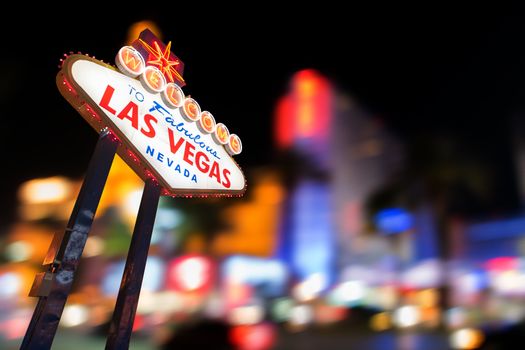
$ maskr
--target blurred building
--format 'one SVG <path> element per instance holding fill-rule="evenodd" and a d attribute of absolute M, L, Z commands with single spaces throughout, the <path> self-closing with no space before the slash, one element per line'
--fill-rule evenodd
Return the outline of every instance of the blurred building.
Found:
<path fill-rule="evenodd" d="M 480 265 L 492 260 L 504 257 L 518 257 L 525 256 L 525 217 L 523 210 L 525 207 L 525 138 L 523 137 L 525 130 L 525 123 L 520 115 L 511 118 L 510 135 L 516 175 L 516 189 L 518 190 L 521 203 L 521 211 L 517 213 L 507 213 L 506 216 L 491 220 L 483 219 L 472 220 L 465 223 L 463 229 L 458 235 L 461 241 L 461 247 L 458 256 L 467 261 Z"/>
<path fill-rule="evenodd" d="M 348 257 L 359 252 L 363 234 L 371 230 L 367 227 L 365 204 L 369 196 L 382 186 L 401 170 L 404 155 L 402 145 L 387 129 L 383 123 L 366 112 L 352 99 L 347 96 L 340 95 L 338 99 L 336 116 L 333 126 L 333 143 L 331 149 L 334 160 L 332 187 L 334 196 L 336 223 L 338 229 L 343 262 L 348 262 Z"/>
<path fill-rule="evenodd" d="M 279 256 L 290 265 L 293 275 L 300 281 L 307 281 L 312 278 L 320 278 L 320 290 L 333 283 L 344 267 L 360 254 L 375 252 L 379 257 L 389 248 L 369 234 L 365 210 L 365 203 L 369 195 L 380 187 L 402 167 L 403 151 L 400 143 L 377 118 L 373 117 L 348 96 L 338 91 L 327 78 L 312 70 L 305 70 L 298 73 L 292 78 L 289 93 L 279 101 L 276 112 L 275 135 L 277 145 L 280 151 L 287 154 L 284 171 L 292 172 L 288 197 L 286 201 L 280 233 Z"/>

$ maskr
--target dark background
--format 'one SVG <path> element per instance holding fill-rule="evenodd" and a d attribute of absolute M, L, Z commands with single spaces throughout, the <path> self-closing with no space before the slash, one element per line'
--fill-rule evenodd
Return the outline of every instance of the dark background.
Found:
<path fill-rule="evenodd" d="M 242 6 L 222 5 L 210 8 L 203 5 L 145 4 L 139 8 L 127 9 L 122 2 L 120 11 L 112 11 L 94 3 L 78 4 L 86 10 L 66 12 L 60 9 L 21 8 L 12 12 L 3 11 L 1 53 L 3 76 L 0 83 L 1 131 L 0 145 L 4 158 L 0 188 L 0 227 L 10 222 L 16 213 L 16 188 L 22 182 L 32 178 L 61 174 L 74 177 L 82 177 L 97 139 L 96 133 L 69 105 L 57 91 L 54 81 L 60 57 L 67 51 L 80 51 L 112 63 L 116 52 L 124 43 L 129 25 L 136 21 L 147 19 L 155 21 L 163 32 L 165 41 L 172 41 L 172 49 L 185 63 L 186 92 L 242 138 L 244 150 L 236 159 L 244 168 L 271 162 L 273 158 L 272 123 L 275 101 L 286 92 L 288 82 L 293 73 L 304 68 L 314 68 L 331 79 L 343 91 L 351 94 L 363 107 L 382 120 L 408 145 L 409 154 L 416 154 L 412 161 L 424 162 L 427 157 L 422 142 L 448 145 L 448 154 L 460 155 L 459 159 L 474 159 L 492 172 L 493 187 L 487 203 L 479 211 L 500 212 L 515 210 L 517 199 L 510 143 L 510 117 L 521 118 L 525 82 L 525 12 L 522 5 L 513 3 L 467 4 L 384 5 L 376 4 L 335 7 L 323 2 L 311 7 L 305 3 L 284 10 L 283 5 L 250 3 Z"/>

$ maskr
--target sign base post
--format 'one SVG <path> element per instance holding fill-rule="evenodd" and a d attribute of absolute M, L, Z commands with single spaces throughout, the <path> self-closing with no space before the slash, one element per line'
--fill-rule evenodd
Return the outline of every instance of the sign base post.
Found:
<path fill-rule="evenodd" d="M 51 283 L 46 284 L 46 288 L 35 287 L 38 291 L 31 295 L 40 297 L 20 348 L 22 350 L 50 350 L 68 296 L 74 279 L 74 275 L 83 251 L 114 157 L 119 142 L 107 129 L 101 132 L 91 160 L 83 183 L 64 233 L 56 234 L 44 263 L 48 268 L 47 274 Z M 42 283 L 42 278 L 36 280 L 35 284 Z"/>
<path fill-rule="evenodd" d="M 161 188 L 155 181 L 150 179 L 146 182 L 139 209 L 121 283 L 106 345 L 106 350 L 113 350 L 128 349 L 142 283 L 149 248 L 159 200 L 160 196 Z"/>

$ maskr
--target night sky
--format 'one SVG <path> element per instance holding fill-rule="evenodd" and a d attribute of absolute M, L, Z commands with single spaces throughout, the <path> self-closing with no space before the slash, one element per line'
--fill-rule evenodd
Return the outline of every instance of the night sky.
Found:
<path fill-rule="evenodd" d="M 60 174 L 75 177 L 83 175 L 97 139 L 96 133 L 60 95 L 55 85 L 58 61 L 65 52 L 80 51 L 112 63 L 115 55 L 124 42 L 129 24 L 146 19 L 155 21 L 162 30 L 166 41 L 172 40 L 172 49 L 185 63 L 186 94 L 191 94 L 204 109 L 208 109 L 242 139 L 244 150 L 236 159 L 243 168 L 271 162 L 274 154 L 271 133 L 274 103 L 287 90 L 287 83 L 295 71 L 313 67 L 329 78 L 343 91 L 350 93 L 371 114 L 380 118 L 408 144 L 418 137 L 429 135 L 443 135 L 459 142 L 460 149 L 475 155 L 498 170 L 498 181 L 502 182 L 501 194 L 496 205 L 503 203 L 514 194 L 508 117 L 523 115 L 525 84 L 525 11 L 522 5 L 496 3 L 446 6 L 442 2 L 418 7 L 394 5 L 348 5 L 348 9 L 334 8 L 321 2 L 314 8 L 303 5 L 292 10 L 286 10 L 266 3 L 246 3 L 245 7 L 223 5 L 201 12 L 203 6 L 182 7 L 174 3 L 167 7 L 107 13 L 90 3 L 84 6 L 92 8 L 76 14 L 57 12 L 54 16 L 34 15 L 14 21 L 3 17 L 1 52 L 3 76 L 0 82 L 1 147 L 4 158 L 0 194 L 0 227 L 14 218 L 17 186 L 27 179 Z M 31 35 L 21 35 L 26 28 Z"/>

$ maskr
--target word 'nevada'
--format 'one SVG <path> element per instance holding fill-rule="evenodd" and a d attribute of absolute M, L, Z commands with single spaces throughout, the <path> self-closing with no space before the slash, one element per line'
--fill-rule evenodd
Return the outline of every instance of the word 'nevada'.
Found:
<path fill-rule="evenodd" d="M 147 66 L 145 61 L 141 54 L 136 49 L 131 46 L 124 46 L 119 51 L 116 57 L 116 62 L 117 66 L 122 73 L 133 78 L 140 76 L 140 80 L 145 88 L 152 93 L 160 93 L 163 100 L 169 108 L 180 108 L 184 118 L 191 122 L 196 122 L 199 130 L 205 134 L 212 134 L 213 139 L 221 145 L 224 145 L 229 154 L 234 155 L 241 153 L 242 149 L 242 144 L 240 138 L 235 134 L 230 134 L 226 126 L 221 123 L 216 123 L 212 114 L 207 111 L 202 111 L 198 103 L 192 98 L 186 97 L 181 88 L 176 84 L 171 82 L 167 83 L 163 73 L 156 66 Z"/>

